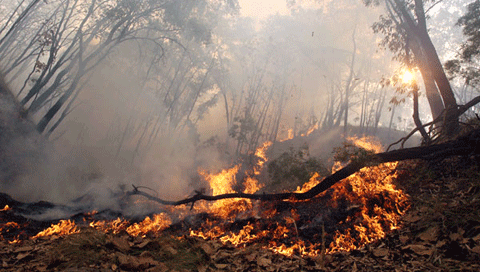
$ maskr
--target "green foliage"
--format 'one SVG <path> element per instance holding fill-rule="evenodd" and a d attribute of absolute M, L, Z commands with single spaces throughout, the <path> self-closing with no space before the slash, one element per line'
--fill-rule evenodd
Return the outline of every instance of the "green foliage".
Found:
<path fill-rule="evenodd" d="M 376 153 L 375 152 L 367 150 L 363 148 L 356 146 L 354 144 L 345 141 L 342 145 L 343 146 L 334 148 L 334 159 L 335 161 L 346 162 L 360 162 L 367 161 L 367 162 L 372 160 L 372 156 Z"/>
<path fill-rule="evenodd" d="M 250 139 L 249 138 L 249 134 L 250 135 L 254 132 L 256 128 L 256 123 L 252 116 L 248 116 L 244 118 L 236 117 L 234 119 L 234 123 L 230 129 L 229 130 L 229 136 L 236 139 L 241 142 L 245 142 Z"/>
<path fill-rule="evenodd" d="M 480 15 L 479 17 L 480 9 L 480 0 L 476 0 L 468 5 L 466 14 L 464 16 L 460 17 L 457 24 L 463 27 L 463 34 L 468 38 L 462 49 L 462 58 L 468 61 L 474 57 L 480 55 Z"/>
<path fill-rule="evenodd" d="M 295 150 L 291 147 L 289 151 L 285 152 L 279 157 L 268 164 L 268 172 L 271 179 L 273 180 L 272 185 L 284 184 L 296 186 L 300 185 L 308 181 L 312 175 L 316 172 L 325 177 L 329 172 L 322 162 L 316 158 L 313 158 L 309 156 L 308 146 L 302 146 L 299 150 Z"/>
<path fill-rule="evenodd" d="M 467 12 L 457 21 L 457 25 L 462 27 L 462 31 L 467 39 L 462 46 L 457 59 L 450 60 L 445 63 L 445 68 L 450 78 L 457 77 L 457 76 L 463 78 L 467 84 L 474 86 L 478 85 L 480 82 L 480 71 L 478 68 L 478 57 L 480 54 L 480 0 L 476 0 L 467 6 Z"/>

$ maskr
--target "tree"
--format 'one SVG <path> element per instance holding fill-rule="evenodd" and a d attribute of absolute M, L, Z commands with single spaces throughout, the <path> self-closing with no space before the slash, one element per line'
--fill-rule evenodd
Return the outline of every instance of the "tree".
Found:
<path fill-rule="evenodd" d="M 458 125 L 457 104 L 453 91 L 428 32 L 424 1 L 420 0 L 388 0 L 382 1 L 378 0 L 364 0 L 365 5 L 378 5 L 382 2 L 384 2 L 387 12 L 387 16 L 381 16 L 379 21 L 373 25 L 374 32 L 385 34 L 382 45 L 388 48 L 396 54 L 396 59 L 401 61 L 406 66 L 411 64 L 419 69 L 423 79 L 427 98 L 429 103 L 434 121 L 442 114 L 444 114 L 444 119 L 442 131 L 448 135 L 453 133 Z"/>
<path fill-rule="evenodd" d="M 175 38 L 174 42 L 168 42 L 162 43 L 161 50 L 148 40 L 134 40 L 128 41 L 119 47 L 119 52 L 115 53 L 114 57 L 109 59 L 107 66 L 123 67 L 118 72 L 132 74 L 137 83 L 135 96 L 131 97 L 133 103 L 128 104 L 123 111 L 128 113 L 126 119 L 120 120 L 117 128 L 112 128 L 108 136 L 113 138 L 117 156 L 123 150 L 134 149 L 133 157 L 141 158 L 149 152 L 154 144 L 170 139 L 180 142 L 187 133 L 196 145 L 198 141 L 197 124 L 203 119 L 210 108 L 216 105 L 222 83 L 217 80 L 217 75 L 226 73 L 225 68 L 221 65 L 223 56 L 221 55 L 222 45 L 217 37 L 221 36 L 216 32 L 219 24 L 228 24 L 228 15 L 236 13 L 236 7 L 229 5 L 232 1 L 200 1 L 190 2 L 188 8 L 183 6 L 183 2 L 175 1 L 184 8 L 175 20 L 175 27 L 168 32 L 169 36 Z M 131 90 L 123 90 L 126 96 L 131 96 Z"/>
<path fill-rule="evenodd" d="M 458 54 L 457 59 L 447 61 L 445 67 L 451 76 L 458 76 L 465 80 L 467 85 L 476 86 L 480 83 L 479 57 L 480 55 L 480 0 L 476 0 L 468 5 L 466 13 L 458 19 L 457 24 L 458 26 L 462 27 L 462 31 L 467 39 L 463 44 Z"/>
<path fill-rule="evenodd" d="M 21 103 L 31 115 L 38 115 L 40 120 L 37 125 L 37 131 L 51 133 L 72 109 L 72 103 L 89 77 L 101 63 L 116 50 L 121 50 L 121 46 L 134 42 L 143 46 L 138 51 L 148 48 L 157 52 L 151 55 L 152 61 L 146 60 L 154 66 L 159 65 L 158 60 L 164 58 L 166 47 L 176 54 L 175 47 L 190 59 L 186 66 L 191 80 L 188 90 L 194 91 L 185 93 L 184 106 L 171 111 L 169 117 L 177 126 L 184 116 L 191 117 L 198 104 L 204 104 L 200 112 L 209 108 L 205 101 L 198 102 L 201 94 L 212 85 L 207 83 L 208 75 L 215 62 L 212 54 L 204 59 L 194 59 L 195 52 L 184 52 L 190 49 L 183 45 L 195 43 L 205 45 L 212 42 L 212 34 L 209 27 L 215 24 L 215 20 L 236 8 L 236 1 L 227 1 L 217 2 L 203 1 L 191 2 L 167 0 L 157 1 L 127 1 L 81 0 L 54 0 L 40 6 L 34 1 L 23 9 L 25 1 L 21 1 L 17 7 L 12 11 L 12 15 L 24 10 L 13 25 L 8 20 L 4 25 L 4 29 L 11 25 L 10 30 L 1 39 L 0 50 L 7 79 L 23 78 L 23 86 L 18 93 Z M 209 21 L 201 19 L 208 12 L 217 11 L 219 16 L 205 16 Z M 206 73 L 202 69 L 205 62 L 211 64 Z M 148 79 L 156 75 L 150 68 Z M 188 70 L 194 66 L 196 71 Z M 51 125 L 52 120 L 57 120 Z"/>

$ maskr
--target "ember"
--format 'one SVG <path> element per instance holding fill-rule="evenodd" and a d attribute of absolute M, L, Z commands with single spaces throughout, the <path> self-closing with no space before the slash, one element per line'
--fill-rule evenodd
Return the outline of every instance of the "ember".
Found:
<path fill-rule="evenodd" d="M 0 239 L 2 240 L 4 239 L 3 234 L 4 234 L 15 231 L 15 230 L 20 229 L 21 226 L 18 223 L 14 222 L 8 222 L 6 223 L 0 223 Z M 9 241 L 9 243 L 18 243 L 18 237 L 16 237 L 13 241 Z"/>

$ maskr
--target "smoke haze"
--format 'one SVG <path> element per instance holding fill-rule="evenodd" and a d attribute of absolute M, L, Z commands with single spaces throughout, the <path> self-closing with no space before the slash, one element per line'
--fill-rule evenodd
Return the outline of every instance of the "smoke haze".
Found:
<path fill-rule="evenodd" d="M 28 90 L 41 80 L 42 63 L 48 65 L 48 51 L 53 45 L 43 32 L 41 24 L 26 24 L 8 47 L 30 50 L 35 54 L 21 65 L 13 61 L 20 51 L 7 52 L 0 48 L 0 53 L 8 57 L 2 64 L 11 91 L 29 112 L 28 130 L 14 129 L 0 137 L 4 158 L 2 162 L 0 190 L 26 202 L 43 200 L 66 203 L 83 196 L 82 203 L 97 209 L 120 210 L 118 203 L 111 200 L 123 191 L 131 189 L 131 184 L 148 187 L 157 192 L 160 197 L 173 200 L 182 198 L 205 185 L 198 173 L 199 169 L 215 172 L 232 164 L 250 153 L 264 141 L 278 141 L 289 137 L 289 131 L 297 138 L 314 128 L 327 132 L 314 141 L 310 151 L 318 157 L 331 149 L 330 139 L 338 139 L 343 130 L 342 105 L 345 101 L 345 91 L 349 91 L 349 125 L 363 128 L 363 132 L 374 133 L 379 128 L 406 131 L 413 127 L 410 98 L 395 108 L 388 103 L 395 94 L 395 88 L 380 84 L 382 78 L 389 77 L 398 70 L 399 64 L 392 61 L 390 52 L 378 48 L 381 36 L 373 33 L 371 26 L 385 11 L 382 7 L 368 8 L 359 1 L 344 0 L 340 1 L 281 1 L 281 9 L 256 15 L 252 1 L 224 1 L 200 1 L 188 4 L 184 1 L 157 1 L 166 4 L 156 13 L 152 13 L 125 28 L 126 37 L 113 47 L 109 41 L 108 28 L 121 21 L 120 10 L 127 15 L 130 7 L 100 7 L 106 11 L 89 18 L 83 31 L 84 38 L 76 45 L 84 55 L 67 56 L 73 59 L 94 60 L 85 67 L 92 67 L 74 81 L 83 69 L 75 61 L 55 93 L 37 105 L 47 88 L 54 85 L 54 79 L 45 83 L 45 88 L 28 100 Z M 60 0 L 40 4 L 26 22 L 57 20 L 55 16 L 49 17 L 56 9 L 77 10 Z M 71 85 L 73 91 L 43 133 L 49 140 L 40 140 L 33 128 L 46 116 L 60 96 L 67 94 Z M 11 100 L 0 100 L 0 117 L 6 128 L 17 126 L 6 122 L 20 110 L 11 107 Z M 45 39 L 43 52 L 27 47 L 27 42 L 39 36 Z M 72 37 L 67 37 L 57 51 L 56 61 L 69 52 L 66 48 Z M 430 116 L 425 98 L 421 97 L 421 114 L 426 121 Z M 2 10 L 4 16 L 13 10 L 14 3 Z M 149 8 L 138 4 L 136 15 Z M 55 23 L 45 23 L 45 27 L 55 28 Z M 89 36 L 91 28 L 100 31 Z M 80 1 L 87 7 L 94 2 Z M 77 25 L 68 30 L 76 34 Z M 95 18 L 107 18 L 111 24 Z M 78 16 L 86 16 L 79 11 Z M 434 16 L 432 20 L 442 20 Z"/>

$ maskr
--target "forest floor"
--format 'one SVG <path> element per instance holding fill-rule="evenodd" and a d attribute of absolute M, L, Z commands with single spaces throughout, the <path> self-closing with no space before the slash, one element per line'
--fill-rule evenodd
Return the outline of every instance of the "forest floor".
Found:
<path fill-rule="evenodd" d="M 479 163 L 470 159 L 453 158 L 439 162 L 406 161 L 399 164 L 402 174 L 397 181 L 398 185 L 410 195 L 411 207 L 403 217 L 401 227 L 387 234 L 386 237 L 357 250 L 313 257 L 287 256 L 277 254 L 258 245 L 251 245 L 239 249 L 216 240 L 205 240 L 185 235 L 181 237 L 164 234 L 159 237 L 131 237 L 126 234 L 107 234 L 87 227 L 79 233 L 62 237 L 52 236 L 23 241 L 18 244 L 10 244 L 5 241 L 0 241 L 0 270 L 5 271 L 430 271 L 480 271 L 480 174 Z"/>

